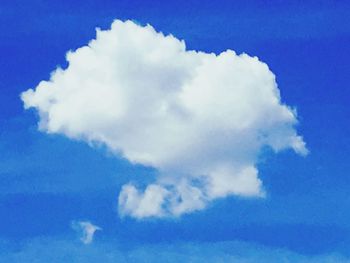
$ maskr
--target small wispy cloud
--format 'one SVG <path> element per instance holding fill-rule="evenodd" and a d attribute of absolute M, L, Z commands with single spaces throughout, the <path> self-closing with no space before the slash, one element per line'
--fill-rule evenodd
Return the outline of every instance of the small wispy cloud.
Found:
<path fill-rule="evenodd" d="M 88 244 L 92 243 L 94 236 L 95 232 L 101 230 L 102 230 L 102 228 L 96 225 L 95 225 L 88 221 L 73 221 L 72 224 L 72 228 L 79 233 L 80 237 L 80 239 L 84 244 Z"/>

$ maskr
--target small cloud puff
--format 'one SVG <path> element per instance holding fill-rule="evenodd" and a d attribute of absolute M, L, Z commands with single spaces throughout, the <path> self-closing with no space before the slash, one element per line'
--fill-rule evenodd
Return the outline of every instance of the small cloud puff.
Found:
<path fill-rule="evenodd" d="M 139 218 L 157 216 L 179 215 L 202 209 L 212 200 L 230 195 L 249 197 L 261 197 L 265 194 L 257 169 L 258 155 L 263 147 L 270 147 L 276 152 L 290 148 L 302 155 L 308 153 L 304 142 L 294 129 L 297 122 L 296 111 L 281 102 L 280 93 L 273 74 L 266 64 L 246 54 L 238 55 L 231 50 L 216 54 L 186 50 L 185 42 L 158 32 L 151 25 L 141 26 L 130 21 L 115 20 L 109 30 L 97 30 L 97 36 L 89 44 L 67 54 L 68 67 L 64 69 L 59 68 L 52 73 L 49 81 L 41 81 L 35 89 L 29 89 L 21 95 L 25 108 L 36 108 L 40 117 L 39 128 L 49 133 L 60 133 L 70 138 L 105 144 L 114 154 L 120 154 L 131 162 L 154 167 L 160 174 L 156 181 L 142 190 L 130 183 L 123 187 L 119 197 L 119 210 L 121 214 Z"/>
<path fill-rule="evenodd" d="M 72 224 L 72 228 L 79 233 L 80 237 L 80 239 L 84 244 L 88 244 L 92 243 L 94 236 L 95 232 L 103 229 L 96 225 L 95 225 L 88 221 L 73 221 Z"/>

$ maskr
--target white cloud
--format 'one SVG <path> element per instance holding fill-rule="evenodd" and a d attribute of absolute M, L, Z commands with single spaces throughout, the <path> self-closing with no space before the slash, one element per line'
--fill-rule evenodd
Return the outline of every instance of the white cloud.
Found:
<path fill-rule="evenodd" d="M 160 173 L 159 179 L 142 191 L 130 184 L 123 187 L 119 199 L 120 213 L 137 217 L 179 215 L 204 208 L 209 201 L 231 195 L 248 196 L 263 196 L 264 192 L 256 166 L 260 150 L 267 145 L 277 152 L 289 148 L 300 154 L 308 153 L 302 138 L 298 136 L 294 128 L 297 123 L 295 110 L 282 103 L 274 75 L 265 63 L 245 54 L 238 55 L 230 49 L 218 55 L 186 50 L 185 43 L 170 35 L 166 36 L 154 30 L 150 25 L 143 27 L 129 21 L 123 22 L 116 19 L 109 30 L 97 30 L 97 36 L 88 45 L 67 53 L 68 68 L 54 70 L 49 81 L 41 81 L 34 90 L 30 89 L 21 95 L 25 108 L 34 107 L 40 114 L 40 129 L 49 133 L 61 133 L 71 138 L 106 144 L 115 154 L 121 154 L 131 162 L 155 167 Z"/>
<path fill-rule="evenodd" d="M 79 222 L 73 221 L 72 224 L 73 229 L 77 231 L 81 236 L 80 239 L 84 244 L 88 244 L 92 243 L 94 236 L 95 232 L 103 229 L 96 225 L 95 225 L 88 221 L 77 221 Z"/>
<path fill-rule="evenodd" d="M 121 206 L 121 214 L 129 214 L 135 217 L 144 217 L 156 215 L 161 216 L 165 213 L 163 213 L 162 205 L 168 193 L 166 189 L 159 185 L 155 184 L 149 185 L 144 192 L 145 193 L 140 193 L 133 185 L 129 184 L 123 186 L 122 190 L 119 197 L 119 203 Z"/>

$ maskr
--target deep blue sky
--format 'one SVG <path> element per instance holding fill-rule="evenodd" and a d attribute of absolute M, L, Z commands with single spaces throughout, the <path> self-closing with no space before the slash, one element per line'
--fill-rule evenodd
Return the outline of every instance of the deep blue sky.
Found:
<path fill-rule="evenodd" d="M 263 1 L 179 1 L 85 1 L 1 0 L 0 5 L 0 246 L 0 255 L 15 258 L 15 262 L 33 255 L 44 258 L 46 254 L 40 247 L 48 240 L 53 253 L 62 254 L 58 248 L 65 241 L 70 248 L 69 253 L 81 253 L 97 260 L 108 251 L 128 251 L 132 248 L 142 248 L 139 263 L 153 257 L 158 249 L 164 249 L 164 256 L 175 261 L 176 253 L 208 254 L 207 258 L 235 253 L 265 255 L 275 255 L 274 261 L 281 256 L 314 258 L 326 254 L 350 256 L 350 110 L 349 106 L 350 92 L 350 1 L 344 1 L 273 1 L 268 5 Z M 217 53 L 229 49 L 257 56 L 268 65 L 276 75 L 283 101 L 297 108 L 300 122 L 297 129 L 304 137 L 310 151 L 307 157 L 300 157 L 288 151 L 277 155 L 266 153 L 258 168 L 268 194 L 266 199 L 242 199 L 233 197 L 213 202 L 208 209 L 176 219 L 136 221 L 132 219 L 120 219 L 117 213 L 117 198 L 121 185 L 135 178 L 150 180 L 156 171 L 140 166 L 134 166 L 102 149 L 92 148 L 81 142 L 75 142 L 60 136 L 50 135 L 37 131 L 37 117 L 33 111 L 24 111 L 19 95 L 23 91 L 36 86 L 38 82 L 49 77 L 50 72 L 60 65 L 65 67 L 65 52 L 82 46 L 95 36 L 95 27 L 108 28 L 115 18 L 122 19 L 133 19 L 142 24 L 151 24 L 158 30 L 185 40 L 188 48 Z M 80 245 L 70 225 L 71 220 L 90 220 L 104 229 L 96 235 L 96 241 L 87 248 Z M 90 262 L 87 258 L 73 262 Z M 188 249 L 190 243 L 197 249 Z"/>

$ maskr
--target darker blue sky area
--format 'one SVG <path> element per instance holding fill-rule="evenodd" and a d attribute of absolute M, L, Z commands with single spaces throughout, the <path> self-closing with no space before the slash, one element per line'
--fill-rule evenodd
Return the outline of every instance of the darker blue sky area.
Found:
<path fill-rule="evenodd" d="M 283 248 L 306 255 L 313 255 L 336 252 L 347 255 L 350 250 L 350 110 L 349 106 L 350 92 L 350 1 L 272 1 L 268 4 L 264 1 L 98 1 L 86 0 L 82 1 L 2 0 L 0 4 L 0 239 L 20 242 L 28 238 L 64 236 L 71 236 L 71 220 L 89 219 L 104 229 L 100 237 L 117 239 L 127 245 L 181 242 L 214 242 L 239 240 L 273 248 Z M 213 202 L 208 209 L 176 219 L 137 221 L 119 217 L 117 211 L 117 196 L 122 184 L 142 177 L 145 183 L 153 179 L 156 173 L 151 167 L 134 166 L 121 158 L 113 156 L 103 147 L 92 148 L 81 142 L 71 141 L 63 137 L 41 133 L 36 129 L 37 117 L 33 111 L 24 111 L 19 96 L 20 92 L 34 87 L 42 80 L 48 79 L 50 72 L 60 65 L 65 68 L 65 52 L 83 45 L 95 36 L 95 27 L 107 29 L 115 18 L 135 20 L 142 24 L 150 24 L 160 31 L 172 34 L 186 41 L 188 49 L 219 53 L 227 49 L 232 49 L 239 53 L 245 52 L 266 62 L 276 75 L 283 101 L 297 108 L 300 122 L 297 128 L 304 138 L 311 153 L 306 157 L 300 157 L 288 151 L 275 156 L 268 151 L 262 155 L 259 169 L 267 194 L 267 199 L 245 199 L 233 197 Z"/>

